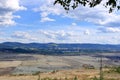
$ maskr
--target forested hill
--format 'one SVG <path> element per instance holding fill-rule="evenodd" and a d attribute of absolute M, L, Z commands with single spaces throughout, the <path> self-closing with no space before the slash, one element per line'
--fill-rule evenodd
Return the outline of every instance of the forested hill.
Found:
<path fill-rule="evenodd" d="M 120 52 L 120 45 L 116 45 L 104 44 L 77 44 L 77 43 L 75 44 L 71 43 L 73 44 L 63 43 L 59 44 L 55 43 L 26 43 L 10 42 L 3 42 L 5 43 L 0 43 L 0 52 L 8 52 L 23 53 L 38 53 L 51 54 L 56 53 L 54 54 L 59 53 L 59 54 L 70 53 L 74 53 L 72 52 L 77 53 L 87 53 L 102 52 Z"/>

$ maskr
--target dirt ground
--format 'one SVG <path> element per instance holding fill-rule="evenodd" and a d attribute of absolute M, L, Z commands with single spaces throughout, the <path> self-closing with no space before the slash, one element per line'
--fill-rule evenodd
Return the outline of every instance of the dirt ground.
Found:
<path fill-rule="evenodd" d="M 99 62 L 99 58 L 90 55 L 72 56 L 50 56 L 46 55 L 30 54 L 0 54 L 0 80 L 38 80 L 38 77 L 43 78 L 49 77 L 50 78 L 55 78 L 64 80 L 66 78 L 71 79 L 77 76 L 79 80 L 87 80 L 96 76 L 99 77 L 99 68 L 100 64 Z M 120 80 L 120 74 L 113 73 L 111 74 L 104 74 L 104 76 L 106 79 L 107 80 L 112 80 L 112 79 L 116 80 Z M 118 60 L 115 64 L 114 60 L 110 60 L 109 58 L 105 58 L 104 56 L 103 60 L 103 65 L 107 65 L 111 64 L 114 65 L 114 64 L 118 65 L 119 63 L 119 61 Z M 82 65 L 84 64 L 89 64 L 95 66 L 95 69 L 83 69 Z M 41 72 L 45 72 L 38 75 L 34 75 L 34 74 L 39 71 Z M 104 55 L 106 56 L 107 55 L 112 56 L 110 55 L 108 54 Z M 112 54 L 112 55 L 113 56 L 117 54 Z"/>

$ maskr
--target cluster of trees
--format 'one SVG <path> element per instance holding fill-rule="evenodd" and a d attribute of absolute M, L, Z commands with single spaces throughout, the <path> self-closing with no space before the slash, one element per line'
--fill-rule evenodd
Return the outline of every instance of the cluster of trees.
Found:
<path fill-rule="evenodd" d="M 120 66 L 116 67 L 112 67 L 110 71 L 111 72 L 116 72 L 120 74 Z"/>
<path fill-rule="evenodd" d="M 39 49 L 35 48 L 30 49 L 32 48 L 0 48 L 0 52 L 5 53 L 25 53 L 36 54 L 51 55 L 76 55 L 85 54 L 89 54 L 93 53 L 91 54 L 102 53 L 119 53 L 120 51 L 110 50 L 106 50 L 92 49 L 70 49 L 68 48 L 67 50 L 66 48 L 64 49 L 65 48 L 61 49 L 54 48 L 56 49 L 52 48 L 51 50 L 51 48 L 41 49 L 37 48 Z M 113 57 L 108 57 L 111 58 L 115 58 Z M 115 57 L 118 58 L 120 57 Z"/>

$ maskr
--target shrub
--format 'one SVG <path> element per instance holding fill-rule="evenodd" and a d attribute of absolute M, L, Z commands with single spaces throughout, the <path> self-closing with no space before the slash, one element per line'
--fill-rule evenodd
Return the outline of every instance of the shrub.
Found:
<path fill-rule="evenodd" d="M 118 73 L 120 73 L 120 66 L 114 69 L 117 69 L 115 71 Z"/>
<path fill-rule="evenodd" d="M 75 76 L 73 80 L 78 80 L 77 76 Z"/>

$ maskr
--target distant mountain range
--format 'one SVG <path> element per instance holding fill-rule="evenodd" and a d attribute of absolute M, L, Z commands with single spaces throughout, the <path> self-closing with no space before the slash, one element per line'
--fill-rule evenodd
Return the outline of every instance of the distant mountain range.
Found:
<path fill-rule="evenodd" d="M 103 44 L 86 44 L 88 43 L 84 44 L 80 44 L 74 43 L 76 44 L 70 43 L 72 44 L 64 43 L 59 44 L 57 43 L 27 43 L 11 42 L 3 42 L 5 43 L 0 43 L 0 52 L 4 52 L 19 53 L 33 53 L 48 54 L 61 54 L 70 53 L 68 54 L 74 53 L 78 54 L 79 53 L 90 53 L 105 52 L 120 52 L 120 45 Z"/>

